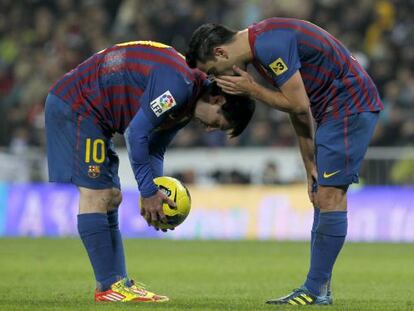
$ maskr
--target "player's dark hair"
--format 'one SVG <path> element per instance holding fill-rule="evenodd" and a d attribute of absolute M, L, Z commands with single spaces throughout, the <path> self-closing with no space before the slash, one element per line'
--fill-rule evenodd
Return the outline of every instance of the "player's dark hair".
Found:
<path fill-rule="evenodd" d="M 206 92 L 207 95 L 215 96 L 219 95 L 223 95 L 227 101 L 221 106 L 221 108 L 223 115 L 230 124 L 232 129 L 230 135 L 232 138 L 240 135 L 245 129 L 248 125 L 254 113 L 255 109 L 255 103 L 249 96 L 233 95 L 224 93 L 221 89 L 214 81 L 209 86 Z"/>
<path fill-rule="evenodd" d="M 207 23 L 200 26 L 194 31 L 190 41 L 186 55 L 186 60 L 188 64 L 191 68 L 195 68 L 198 60 L 203 63 L 214 58 L 213 50 L 217 46 L 231 42 L 237 32 L 223 25 L 211 23 Z"/>

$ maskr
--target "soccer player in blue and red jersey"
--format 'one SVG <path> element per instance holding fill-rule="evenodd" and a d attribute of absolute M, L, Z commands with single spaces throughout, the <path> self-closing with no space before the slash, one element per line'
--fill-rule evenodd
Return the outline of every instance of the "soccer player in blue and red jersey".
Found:
<path fill-rule="evenodd" d="M 158 223 L 167 221 L 161 207 L 164 202 L 172 206 L 176 204 L 160 191 L 152 179 L 163 175 L 164 152 L 176 133 L 194 117 L 211 130 L 217 129 L 228 131 L 231 136 L 238 136 L 247 125 L 254 111 L 254 103 L 246 97 L 221 94 L 216 85 L 209 82 L 201 71 L 190 69 L 181 55 L 171 47 L 152 41 L 137 41 L 115 45 L 94 55 L 65 75 L 50 89 L 45 108 L 49 178 L 51 182 L 71 183 L 77 186 L 80 192 L 78 230 L 91 262 L 97 283 L 94 301 L 108 301 L 161 302 L 169 300 L 166 296 L 157 295 L 146 290 L 127 277 L 122 239 L 118 224 L 118 208 L 122 199 L 118 169 L 119 161 L 110 138 L 117 132 L 125 136 L 131 163 L 138 185 L 142 199 L 141 213 L 149 224 L 157 228 Z"/>
<path fill-rule="evenodd" d="M 267 301 L 272 304 L 288 304 L 299 305 L 332 303 L 330 283 L 334 263 L 343 245 L 347 231 L 347 190 L 349 185 L 358 181 L 358 171 L 374 131 L 379 114 L 383 107 L 376 88 L 370 77 L 342 43 L 326 31 L 307 21 L 285 18 L 269 18 L 240 31 L 235 31 L 221 25 L 213 24 L 202 25 L 193 34 L 186 56 L 189 65 L 215 75 L 218 85 L 228 94 L 246 94 L 275 108 L 289 113 L 296 133 L 307 174 L 309 196 L 315 208 L 314 221 L 311 236 L 311 258 L 309 272 L 303 286 L 286 296 Z M 244 70 L 249 62 L 270 83 L 278 89 L 261 86 Z M 311 114 L 318 125 L 314 135 Z"/>

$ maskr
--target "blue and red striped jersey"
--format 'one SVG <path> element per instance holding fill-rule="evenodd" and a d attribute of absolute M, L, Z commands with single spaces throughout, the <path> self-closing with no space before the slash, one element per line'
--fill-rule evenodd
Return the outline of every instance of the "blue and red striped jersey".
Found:
<path fill-rule="evenodd" d="M 204 87 L 208 82 L 205 74 L 196 69 L 190 69 L 187 65 L 183 56 L 171 47 L 157 42 L 147 41 L 135 41 L 115 45 L 95 54 L 68 73 L 51 87 L 50 92 L 60 98 L 73 108 L 74 112 L 88 120 L 92 119 L 102 129 L 105 134 L 109 136 L 116 132 L 124 134 L 132 167 L 142 196 L 148 197 L 154 194 L 158 189 L 152 179 L 162 175 L 164 154 L 166 148 L 180 128 L 189 122 L 192 116 L 195 105 Z"/>
<path fill-rule="evenodd" d="M 134 41 L 115 45 L 95 54 L 68 73 L 51 87 L 50 92 L 71 105 L 73 110 L 82 115 L 94 117 L 95 122 L 105 130 L 111 133 L 124 133 L 136 113 L 142 108 L 150 119 L 156 123 L 165 127 L 166 116 L 173 113 L 182 115 L 189 112 L 194 105 L 205 79 L 205 75 L 199 71 L 189 68 L 186 63 L 184 57 L 171 47 L 157 42 L 147 41 Z M 164 114 L 170 108 L 170 112 Z"/>
<path fill-rule="evenodd" d="M 371 78 L 349 51 L 340 41 L 323 29 L 307 21 L 288 18 L 270 18 L 252 25 L 248 29 L 250 46 L 254 57 L 253 63 L 260 74 L 273 84 L 280 87 L 299 69 L 307 92 L 310 99 L 311 109 L 315 120 L 319 122 L 326 118 L 341 118 L 356 113 L 366 111 L 381 111 L 383 107 L 377 90 Z"/>

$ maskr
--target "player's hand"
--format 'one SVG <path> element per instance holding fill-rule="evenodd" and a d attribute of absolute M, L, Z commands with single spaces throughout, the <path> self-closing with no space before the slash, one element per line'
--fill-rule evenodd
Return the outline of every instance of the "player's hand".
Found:
<path fill-rule="evenodd" d="M 234 95 L 249 95 L 249 96 L 253 93 L 256 86 L 256 83 L 250 74 L 245 71 L 234 65 L 233 70 L 236 75 L 232 76 L 221 75 L 215 78 L 217 85 L 226 93 Z"/>
<path fill-rule="evenodd" d="M 142 198 L 141 214 L 145 219 L 149 225 L 154 227 L 155 229 L 159 230 L 158 225 L 161 223 L 168 223 L 165 214 L 164 215 L 162 204 L 167 203 L 170 207 L 175 208 L 176 204 L 166 195 L 162 191 L 157 191 L 153 196 L 146 198 Z M 166 232 L 165 228 L 163 231 Z"/>
<path fill-rule="evenodd" d="M 308 195 L 311 202 L 316 208 L 317 204 L 317 199 L 316 201 L 317 195 L 317 186 L 318 188 L 317 179 L 317 172 L 316 167 L 313 167 L 309 173 L 308 174 Z"/>

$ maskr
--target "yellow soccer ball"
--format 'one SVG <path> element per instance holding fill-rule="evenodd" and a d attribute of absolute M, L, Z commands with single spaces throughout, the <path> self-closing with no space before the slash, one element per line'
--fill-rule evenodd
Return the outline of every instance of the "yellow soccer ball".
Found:
<path fill-rule="evenodd" d="M 160 191 L 167 195 L 171 200 L 175 202 L 177 206 L 176 208 L 172 208 L 166 203 L 163 204 L 163 211 L 166 216 L 167 220 L 167 224 L 160 224 L 159 227 L 161 229 L 170 229 L 174 228 L 179 225 L 185 220 L 189 213 L 191 208 L 191 197 L 189 192 L 187 188 L 178 180 L 172 177 L 162 176 L 154 179 L 155 184 L 159 187 Z"/>

